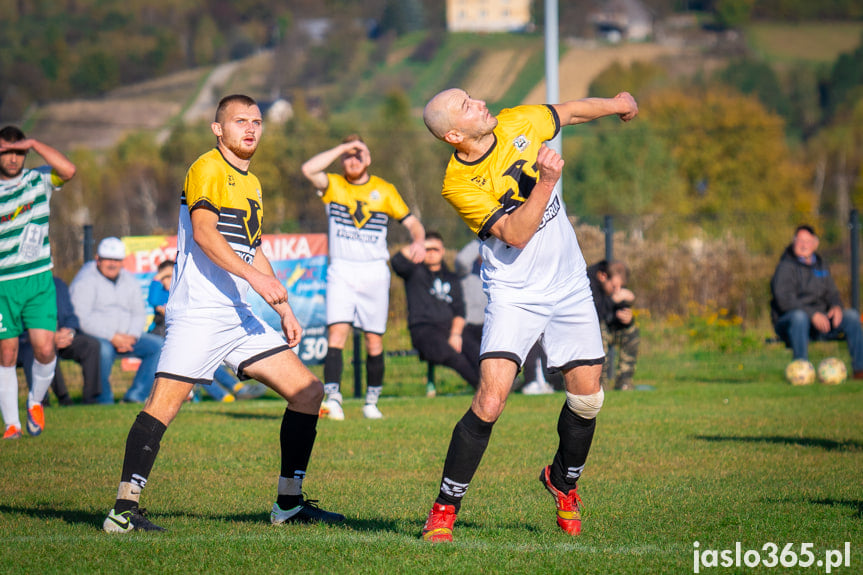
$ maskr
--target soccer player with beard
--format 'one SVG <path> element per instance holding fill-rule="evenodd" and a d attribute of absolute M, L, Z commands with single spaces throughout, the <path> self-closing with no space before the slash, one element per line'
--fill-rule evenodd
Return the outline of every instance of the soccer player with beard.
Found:
<path fill-rule="evenodd" d="M 349 135 L 339 145 L 315 155 L 302 165 L 303 174 L 314 185 L 326 207 L 328 219 L 329 264 L 327 271 L 327 295 L 328 352 L 325 359 L 324 384 L 327 397 L 323 405 L 328 418 L 344 420 L 340 387 L 343 365 L 343 350 L 353 325 L 365 333 L 366 350 L 367 391 L 363 414 L 367 419 L 379 419 L 383 417 L 377 405 L 383 384 L 384 362 L 382 336 L 386 329 L 389 302 L 390 272 L 388 265 L 387 231 L 389 219 L 394 218 L 408 229 L 413 240 L 408 249 L 410 261 L 421 264 L 425 254 L 425 231 L 419 219 L 410 210 L 392 184 L 367 172 L 372 160 L 369 149 L 358 135 Z M 343 174 L 326 173 L 327 167 L 338 159 L 341 159 Z"/>
<path fill-rule="evenodd" d="M 260 246 L 263 211 L 260 182 L 248 169 L 264 128 L 258 103 L 246 95 L 232 95 L 221 99 L 211 128 L 217 139 L 217 147 L 201 156 L 188 170 L 182 195 L 178 230 L 177 263 L 166 311 L 167 332 L 152 392 L 129 431 L 116 503 L 102 524 L 106 532 L 159 531 L 164 529 L 150 522 L 139 508 L 139 499 L 159 450 L 161 438 L 195 384 L 211 384 L 214 373 L 224 361 L 242 378 L 253 378 L 272 388 L 288 402 L 280 425 L 281 467 L 277 495 L 270 517 L 272 523 L 341 522 L 345 516 L 320 509 L 310 500 L 303 499 L 302 485 L 314 443 L 323 386 L 290 349 L 300 342 L 302 330 L 290 307 L 286 289 L 276 277 Z M 250 287 L 280 314 L 285 339 L 253 314 L 245 296 Z"/>
<path fill-rule="evenodd" d="M 76 166 L 59 151 L 33 138 L 27 138 L 18 127 L 6 126 L 0 132 L 0 233 L 3 239 L 3 247 L 0 251 L 0 410 L 5 424 L 4 439 L 18 439 L 21 435 L 21 424 L 18 409 L 18 383 L 16 370 L 19 336 L 26 328 L 33 348 L 32 386 L 27 399 L 27 430 L 32 436 L 40 435 L 46 425 L 41 402 L 53 379 L 56 366 L 55 335 L 57 320 L 56 294 L 52 271 L 53 266 L 49 240 L 49 206 L 52 193 L 75 175 Z M 38 169 L 23 169 L 26 157 L 31 149 L 48 163 Z"/>
<path fill-rule="evenodd" d="M 471 98 L 464 90 L 450 89 L 437 94 L 424 108 L 424 120 L 431 133 L 455 149 L 445 172 L 442 194 L 482 242 L 482 277 L 488 297 L 480 355 L 480 382 L 469 410 L 455 426 L 444 465 L 440 490 L 421 533 L 424 541 L 452 542 L 452 530 L 461 502 L 488 444 L 492 428 L 502 412 L 517 372 L 537 339 L 542 341 L 551 368 L 563 371 L 567 395 L 558 420 L 559 446 L 551 464 L 541 470 L 540 481 L 556 500 L 558 526 L 572 536 L 581 531 L 580 500 L 575 486 L 584 468 L 603 398 L 600 378 L 604 357 L 600 329 L 586 272 L 585 262 L 556 186 L 564 164 L 563 157 L 545 145 L 561 128 L 615 114 L 626 122 L 638 115 L 637 103 L 626 91 L 612 98 L 588 98 L 552 105 L 515 107 L 493 117 L 482 100 Z"/>

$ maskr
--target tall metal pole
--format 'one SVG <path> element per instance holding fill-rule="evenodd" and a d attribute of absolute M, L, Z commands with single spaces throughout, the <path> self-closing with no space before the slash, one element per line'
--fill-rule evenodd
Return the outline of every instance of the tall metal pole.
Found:
<path fill-rule="evenodd" d="M 93 227 L 90 223 L 83 226 L 83 257 L 85 263 L 94 260 L 94 248 Z"/>
<path fill-rule="evenodd" d="M 559 90 L 559 33 L 558 0 L 545 0 L 545 59 L 546 81 L 546 104 L 559 104 Z M 549 143 L 549 147 L 561 154 L 561 136 L 559 132 Z"/>
<path fill-rule="evenodd" d="M 849 219 L 851 258 L 851 284 L 852 308 L 859 311 L 860 309 L 860 223 L 858 211 L 852 208 Z"/>

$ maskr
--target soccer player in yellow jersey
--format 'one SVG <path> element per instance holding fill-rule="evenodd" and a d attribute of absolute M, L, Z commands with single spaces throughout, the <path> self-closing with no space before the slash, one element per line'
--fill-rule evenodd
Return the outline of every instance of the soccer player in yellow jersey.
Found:
<path fill-rule="evenodd" d="M 423 262 L 425 233 L 420 220 L 413 215 L 393 185 L 367 171 L 372 161 L 369 149 L 359 136 L 352 135 L 345 138 L 342 144 L 314 156 L 302 165 L 302 172 L 316 188 L 326 206 L 328 218 L 329 262 L 327 273 L 327 298 L 328 350 L 324 365 L 325 411 L 331 419 L 344 420 L 340 384 L 343 368 L 342 353 L 352 326 L 358 326 L 365 334 L 367 357 L 367 392 L 363 413 L 366 418 L 379 419 L 382 415 L 377 405 L 383 384 L 384 366 L 382 336 L 386 329 L 390 275 L 388 264 L 387 231 L 389 219 L 394 218 L 410 231 L 412 242 L 409 247 L 410 259 L 415 263 Z M 326 168 L 340 157 L 343 174 L 325 173 Z"/>
<path fill-rule="evenodd" d="M 444 465 L 440 490 L 422 530 L 422 539 L 435 542 L 452 541 L 452 530 L 462 499 L 486 449 L 494 423 L 500 417 L 517 372 L 534 343 L 540 339 L 547 355 L 549 367 L 564 372 L 567 396 L 558 420 L 559 446 L 551 464 L 543 468 L 539 479 L 556 501 L 558 526 L 572 536 L 581 531 L 580 500 L 575 487 L 584 467 L 603 399 L 600 377 L 604 356 L 600 328 L 589 285 L 584 259 L 556 188 L 564 163 L 560 155 L 544 144 L 564 127 L 615 114 L 627 122 L 639 113 L 634 97 L 624 91 L 613 98 L 589 98 L 552 105 L 521 106 L 492 115 L 484 103 L 459 89 L 449 89 L 434 96 L 424 108 L 424 120 L 431 133 L 456 149 L 446 169 L 442 194 L 482 242 L 482 276 L 489 301 L 486 310 L 480 357 L 480 383 L 469 410 L 455 426 Z"/>
<path fill-rule="evenodd" d="M 137 504 L 155 460 L 163 435 L 195 384 L 211 384 L 215 372 L 224 361 L 243 379 L 253 378 L 267 385 L 288 402 L 280 428 L 281 466 L 277 495 L 270 517 L 272 524 L 344 521 L 344 516 L 319 509 L 312 501 L 303 499 L 302 484 L 315 439 L 319 409 L 323 394 L 323 384 L 305 367 L 291 348 L 300 342 L 302 330 L 289 305 L 287 291 L 275 275 L 261 248 L 262 198 L 259 180 L 247 170 L 264 130 L 260 110 L 254 99 L 240 94 L 222 98 L 211 126 L 218 146 L 200 157 L 189 169 L 181 198 L 176 267 L 166 308 L 166 334 L 152 391 L 129 432 L 116 504 L 102 524 L 106 532 L 163 531 L 144 516 Z M 284 338 L 255 315 L 245 298 L 250 287 L 279 313 Z"/>

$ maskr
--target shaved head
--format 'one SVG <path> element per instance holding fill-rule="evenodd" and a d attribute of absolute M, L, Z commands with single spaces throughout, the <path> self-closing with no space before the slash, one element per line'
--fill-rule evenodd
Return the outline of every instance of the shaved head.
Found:
<path fill-rule="evenodd" d="M 434 96 L 426 105 L 423 112 L 423 119 L 427 127 L 432 134 L 439 139 L 443 140 L 445 135 L 452 127 L 452 120 L 449 111 L 449 106 L 453 98 L 461 94 L 465 94 L 463 90 L 457 89 L 449 89 L 441 92 Z"/>

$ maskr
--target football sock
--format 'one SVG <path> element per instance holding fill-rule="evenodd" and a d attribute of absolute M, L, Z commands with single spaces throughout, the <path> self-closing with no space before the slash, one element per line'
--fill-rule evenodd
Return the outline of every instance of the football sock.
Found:
<path fill-rule="evenodd" d="M 343 369 L 343 350 L 339 348 L 329 347 L 325 357 L 324 368 L 324 381 L 330 385 L 335 384 L 337 392 L 341 380 Z"/>
<path fill-rule="evenodd" d="M 584 418 L 571 411 L 565 402 L 560 414 L 558 424 L 559 446 L 552 463 L 550 471 L 550 481 L 558 489 L 566 493 L 573 489 L 584 468 L 593 438 L 597 418 L 589 419 Z"/>
<path fill-rule="evenodd" d="M 302 491 L 302 483 L 315 441 L 318 416 L 296 412 L 286 408 L 282 421 L 280 433 L 281 457 L 281 467 L 277 503 L 281 509 L 290 509 L 299 504 Z"/>
<path fill-rule="evenodd" d="M 377 386 L 379 387 L 368 386 L 366 396 L 365 403 L 372 405 L 377 405 L 379 397 L 382 391 L 382 386 Z"/>
<path fill-rule="evenodd" d="M 21 424 L 18 407 L 18 382 L 16 368 L 14 367 L 0 367 L 0 412 L 7 427 L 11 425 L 16 425 L 20 430 Z"/>
<path fill-rule="evenodd" d="M 367 388 L 381 388 L 383 384 L 384 370 L 384 360 L 383 353 L 373 356 L 368 354 L 366 360 L 367 384 Z"/>
<path fill-rule="evenodd" d="M 454 505 L 457 512 L 471 480 L 477 469 L 488 444 L 494 423 L 484 422 L 472 410 L 468 410 L 462 418 L 456 425 L 454 429 L 444 465 L 442 481 L 439 495 L 436 502 L 446 505 Z"/>
<path fill-rule="evenodd" d="M 159 450 L 161 439 L 167 427 L 160 421 L 142 410 L 137 416 L 129 432 L 127 439 L 121 480 L 114 508 L 116 512 L 120 513 L 138 506 L 141 491 L 147 483 L 147 479 L 152 468 Z"/>
<path fill-rule="evenodd" d="M 33 405 L 42 401 L 46 395 L 54 378 L 57 361 L 55 354 L 54 359 L 47 364 L 40 363 L 38 360 L 34 359 L 32 369 L 32 387 L 29 393 L 27 404 L 28 408 Z"/>

